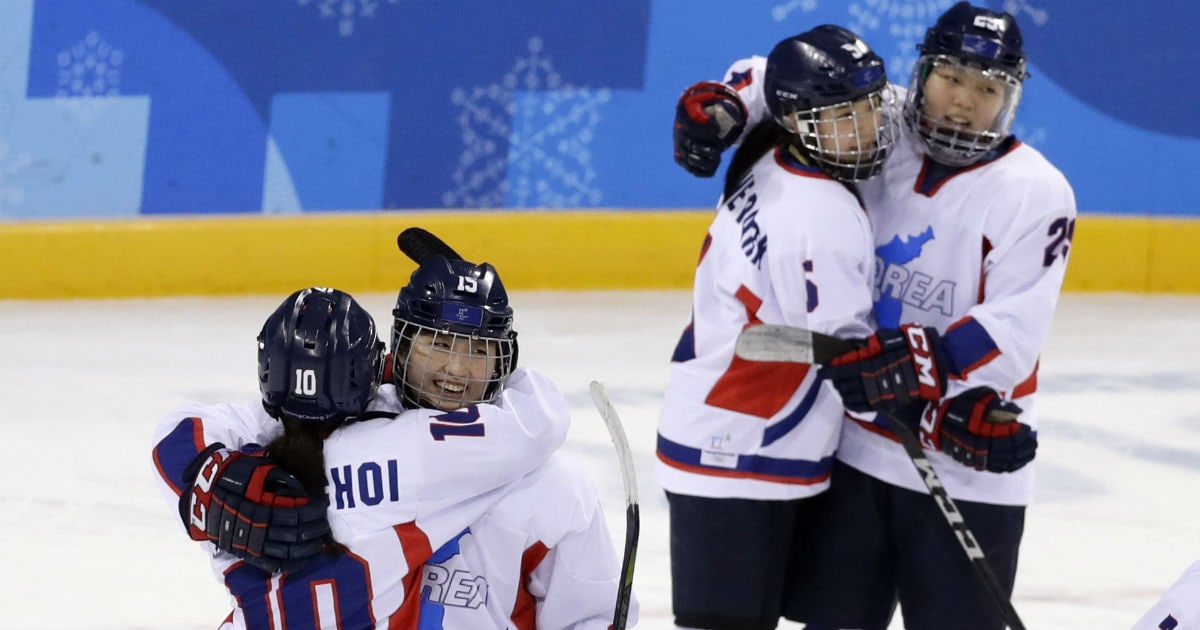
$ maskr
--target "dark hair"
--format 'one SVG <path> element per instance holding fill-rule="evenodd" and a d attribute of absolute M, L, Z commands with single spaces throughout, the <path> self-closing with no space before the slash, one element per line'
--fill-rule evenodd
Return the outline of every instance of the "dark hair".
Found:
<path fill-rule="evenodd" d="M 728 199 L 738 188 L 741 181 L 760 158 L 792 136 L 772 119 L 768 118 L 760 122 L 746 134 L 734 155 L 726 172 L 723 193 L 723 198 Z"/>
<path fill-rule="evenodd" d="M 307 493 L 313 497 L 319 497 L 325 494 L 326 479 L 323 452 L 324 439 L 328 433 L 326 429 L 301 421 L 285 417 L 281 420 L 285 431 L 267 445 L 265 455 L 275 464 L 301 481 Z"/>

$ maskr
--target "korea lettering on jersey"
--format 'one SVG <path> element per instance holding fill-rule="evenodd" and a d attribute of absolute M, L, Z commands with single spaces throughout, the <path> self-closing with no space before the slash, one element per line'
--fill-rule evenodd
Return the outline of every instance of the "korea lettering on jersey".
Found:
<path fill-rule="evenodd" d="M 907 322 L 936 327 L 941 333 L 957 369 L 949 374 L 948 397 L 979 386 L 989 386 L 1013 399 L 1024 410 L 1019 419 L 1037 429 L 1035 401 L 1037 360 L 1046 339 L 1062 285 L 1076 218 L 1075 194 L 1062 173 L 1033 148 L 1012 138 L 982 163 L 938 173 L 920 149 L 920 140 L 908 130 L 900 135 L 880 175 L 860 185 L 863 201 L 872 220 L 875 252 L 874 315 L 880 328 L 894 328 Z M 890 432 L 872 422 L 846 423 L 837 458 L 876 477 L 916 491 L 927 492 L 913 466 Z M 952 497 L 963 500 L 1023 506 L 1032 499 L 1034 466 L 1001 475 L 964 467 L 942 452 L 927 452 Z M 759 78 L 766 59 L 754 57 L 735 62 L 725 77 L 746 103 L 750 124 L 768 114 Z M 893 85 L 902 104 L 906 90 Z"/>
<path fill-rule="evenodd" d="M 349 424 L 340 428 L 325 441 L 331 531 L 342 549 L 317 560 L 298 573 L 269 575 L 222 553 L 215 554 L 212 567 L 233 597 L 236 607 L 228 622 L 231 628 L 340 627 L 416 628 L 421 615 L 415 592 L 416 569 L 500 499 L 503 486 L 519 479 L 541 463 L 564 442 L 570 415 L 561 393 L 546 377 L 523 367 L 514 372 L 497 403 L 447 413 L 426 409 L 406 411 L 397 416 Z M 181 478 L 188 463 L 207 445 L 219 441 L 232 448 L 269 443 L 282 429 L 256 402 L 248 404 L 190 405 L 169 414 L 157 426 L 154 458 L 163 495 L 173 506 L 190 482 Z M 396 412 L 402 409 L 394 385 L 383 385 L 372 403 L 371 410 Z"/>
<path fill-rule="evenodd" d="M 421 568 L 421 628 L 470 629 L 495 629 L 572 628 L 583 630 L 606 630 L 611 623 L 621 570 L 595 489 L 585 470 L 556 454 L 544 466 L 509 487 L 503 499 L 442 548 Z M 637 598 L 631 601 L 630 623 L 637 623 Z"/>
<path fill-rule="evenodd" d="M 744 328 L 759 323 L 786 324 L 846 338 L 861 338 L 872 332 L 870 285 L 873 261 L 869 220 L 854 194 L 816 168 L 804 164 L 786 148 L 766 154 L 718 206 L 702 250 L 694 281 L 692 319 L 676 349 L 660 416 L 657 448 L 659 480 L 668 491 L 697 496 L 787 499 L 813 495 L 827 488 L 843 412 L 837 393 L 809 365 L 753 362 L 734 356 L 735 339 Z"/>

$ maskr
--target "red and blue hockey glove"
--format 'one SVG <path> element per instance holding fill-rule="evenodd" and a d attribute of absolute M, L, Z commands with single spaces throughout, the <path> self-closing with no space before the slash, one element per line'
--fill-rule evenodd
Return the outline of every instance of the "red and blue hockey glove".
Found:
<path fill-rule="evenodd" d="M 951 455 L 956 461 L 976 469 L 997 473 L 1014 472 L 1034 459 L 1038 440 L 1029 426 L 1016 420 L 1022 410 L 1014 402 L 1002 400 L 991 388 L 979 387 L 938 403 L 929 403 L 920 419 L 919 432 L 923 445 Z"/>
<path fill-rule="evenodd" d="M 330 533 L 324 497 L 313 499 L 308 497 L 300 481 L 262 456 L 233 451 L 218 442 L 198 455 L 185 472 L 185 478 L 194 478 L 193 486 L 180 498 L 180 514 L 193 540 L 212 542 L 216 547 L 266 571 L 293 570 L 304 566 L 311 557 L 321 552 Z"/>
<path fill-rule="evenodd" d="M 933 401 L 939 400 L 945 390 L 946 377 L 940 367 L 951 362 L 940 350 L 940 337 L 934 328 L 905 325 L 898 329 L 882 329 L 867 339 L 864 347 L 838 356 L 821 368 L 820 375 L 829 380 L 840 393 L 845 407 L 850 410 L 861 412 L 898 409 L 922 400 Z"/>
<path fill-rule="evenodd" d="M 701 177 L 712 177 L 719 166 L 722 152 L 738 140 L 744 128 L 748 117 L 746 108 L 737 92 L 724 83 L 705 81 L 689 87 L 681 96 L 677 104 L 674 128 L 674 160 L 692 174 Z"/>

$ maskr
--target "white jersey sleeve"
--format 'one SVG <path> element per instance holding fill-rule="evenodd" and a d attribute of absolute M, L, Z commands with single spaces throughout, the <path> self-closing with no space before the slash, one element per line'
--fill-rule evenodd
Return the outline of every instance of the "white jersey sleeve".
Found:
<path fill-rule="evenodd" d="M 1194 630 L 1200 627 L 1200 561 L 1190 566 L 1153 607 L 1133 626 L 1131 630 Z"/>
<path fill-rule="evenodd" d="M 544 461 L 564 442 L 571 417 L 565 399 L 553 383 L 536 371 L 524 368 L 514 371 L 496 404 L 476 405 L 450 412 L 426 409 L 410 410 L 393 419 L 380 419 L 351 424 L 338 429 L 326 441 L 324 446 L 332 529 L 336 540 L 404 522 L 414 521 L 517 480 Z"/>
<path fill-rule="evenodd" d="M 282 425 L 267 414 L 260 403 L 256 401 L 251 403 L 226 403 L 211 405 L 190 404 L 182 406 L 165 415 L 157 425 L 153 438 L 152 458 L 156 469 L 157 484 L 165 499 L 174 506 L 185 488 L 190 489 L 191 480 L 183 478 L 185 467 L 210 444 L 221 443 L 234 450 L 253 445 L 263 446 L 282 433 Z"/>
<path fill-rule="evenodd" d="M 746 107 L 747 113 L 747 119 L 745 127 L 747 131 L 769 116 L 769 111 L 766 104 L 763 86 L 766 64 L 766 58 L 762 56 L 754 56 L 734 62 L 726 72 L 723 81 L 737 92 Z"/>
<path fill-rule="evenodd" d="M 1036 364 L 1048 335 L 1064 279 L 1076 217 L 1075 194 L 1063 176 L 1031 148 L 1022 146 L 989 166 L 991 176 L 979 179 L 972 196 L 984 215 L 981 245 L 983 250 L 979 301 L 944 329 L 944 341 L 956 364 L 946 393 L 949 397 L 973 387 L 988 386 L 1019 399 L 1033 392 Z"/>

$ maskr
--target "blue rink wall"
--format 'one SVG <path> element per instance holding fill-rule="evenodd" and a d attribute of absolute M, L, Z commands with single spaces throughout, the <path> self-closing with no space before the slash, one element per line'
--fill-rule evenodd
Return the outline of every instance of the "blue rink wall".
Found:
<path fill-rule="evenodd" d="M 481 241 L 481 256 L 530 240 L 521 234 L 553 233 L 559 240 L 541 247 L 587 249 L 601 233 L 617 241 L 611 251 L 638 258 L 627 242 L 643 243 L 681 266 L 665 274 L 685 286 L 705 224 L 703 212 L 718 196 L 719 180 L 695 180 L 672 162 L 670 124 L 680 90 L 698 79 L 718 78 L 735 58 L 765 53 L 780 39 L 820 23 L 842 23 L 863 35 L 886 60 L 893 79 L 906 84 L 918 40 L 949 1 L 718 0 L 510 1 L 462 0 L 5 0 L 0 3 L 0 264 L 0 297 L 79 295 L 94 279 L 52 270 L 68 261 L 32 244 L 68 242 L 132 270 L 146 263 L 137 237 L 148 235 L 182 253 L 198 238 L 215 259 L 234 246 L 258 247 L 274 233 L 308 233 L 327 249 L 357 247 L 324 234 L 333 223 L 388 225 L 473 212 L 493 217 L 483 224 L 512 238 Z M 1095 290 L 1200 291 L 1196 242 L 1200 187 L 1189 183 L 1200 153 L 1200 37 L 1200 4 L 1182 0 L 1141 3 L 1113 1 L 1005 0 L 984 3 L 1016 14 L 1033 64 L 1014 131 L 1063 169 L 1076 191 L 1082 215 L 1068 288 Z M 159 261 L 134 294 L 170 294 L 184 287 L 182 276 L 158 282 L 179 264 L 209 264 L 180 255 Z M 568 287 L 603 287 L 613 273 L 605 260 L 577 268 L 553 258 Z M 688 236 L 649 237 L 664 211 L 689 228 Z M 244 281 L 204 283 L 198 292 L 276 291 Z M 228 233 L 246 234 L 252 224 L 255 240 L 242 244 Z M 29 292 L 40 280 L 62 289 Z M 664 281 L 630 278 L 634 285 L 658 286 Z M 271 265 L 299 265 L 285 255 Z"/>

